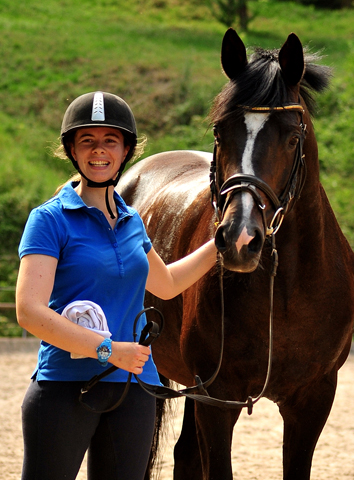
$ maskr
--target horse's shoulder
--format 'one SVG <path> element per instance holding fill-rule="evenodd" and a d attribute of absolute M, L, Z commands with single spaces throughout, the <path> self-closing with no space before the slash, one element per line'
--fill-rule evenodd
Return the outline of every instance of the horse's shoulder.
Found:
<path fill-rule="evenodd" d="M 161 193 L 162 189 L 171 188 L 175 188 L 179 185 L 183 184 L 187 192 L 187 185 L 193 184 L 193 192 L 197 192 L 209 186 L 209 171 L 212 158 L 212 153 L 188 150 L 177 150 L 158 153 L 141 160 L 127 170 L 118 183 L 117 191 L 130 202 L 138 188 L 143 197 L 152 196 L 157 192 Z"/>
<path fill-rule="evenodd" d="M 128 169 L 124 174 L 120 182 L 121 185 L 133 182 L 143 178 L 148 181 L 153 178 L 156 182 L 157 178 L 163 179 L 167 177 L 170 179 L 179 177 L 183 174 L 190 174 L 194 176 L 203 175 L 208 172 L 212 158 L 212 153 L 188 150 L 177 150 L 158 153 L 141 160 Z"/>
<path fill-rule="evenodd" d="M 201 166 L 205 165 L 209 166 L 212 159 L 212 154 L 208 152 L 189 150 L 173 150 L 175 151 L 170 151 L 158 153 L 150 156 L 139 162 L 141 168 L 151 167 L 151 166 L 155 165 L 159 168 L 167 166 L 167 167 L 171 168 L 171 165 L 177 167 L 185 165 L 189 165 L 194 168 L 201 164 Z"/>

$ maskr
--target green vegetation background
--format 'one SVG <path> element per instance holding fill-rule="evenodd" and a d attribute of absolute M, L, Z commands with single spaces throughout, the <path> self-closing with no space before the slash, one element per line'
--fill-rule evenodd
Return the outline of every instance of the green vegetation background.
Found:
<path fill-rule="evenodd" d="M 206 117 L 212 100 L 226 81 L 220 66 L 220 46 L 226 27 L 215 21 L 201 0 L 131 0 L 127 3 L 120 0 L 0 0 L 1 55 L 0 70 L 0 136 L 1 150 L 0 173 L 0 287 L 15 285 L 18 266 L 17 247 L 29 210 L 52 195 L 57 185 L 65 181 L 72 172 L 72 165 L 52 158 L 51 149 L 58 139 L 62 116 L 68 104 L 77 96 L 88 91 L 99 90 L 115 92 L 128 101 L 136 116 L 140 134 L 146 134 L 149 140 L 145 155 L 172 149 L 194 149 L 211 151 L 213 138 L 207 124 Z M 322 51 L 324 63 L 333 67 L 333 80 L 330 90 L 318 98 L 318 113 L 314 122 L 318 139 L 322 181 L 344 232 L 353 247 L 354 243 L 353 155 L 354 135 L 352 126 L 354 121 L 354 14 L 353 10 L 327 11 L 295 3 L 260 0 L 248 4 L 255 18 L 250 24 L 248 32 L 241 35 L 246 45 L 279 48 L 290 32 L 295 32 L 311 51 Z M 0 335 L 17 335 L 13 311 L 4 310 L 0 312 Z M 13 291 L 0 290 L 0 302 L 13 301 Z"/>

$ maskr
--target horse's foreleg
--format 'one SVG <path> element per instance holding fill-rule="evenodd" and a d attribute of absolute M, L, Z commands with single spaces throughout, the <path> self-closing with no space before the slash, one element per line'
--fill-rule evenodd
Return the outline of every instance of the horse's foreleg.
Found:
<path fill-rule="evenodd" d="M 319 437 L 326 422 L 332 406 L 335 394 L 337 379 L 337 371 L 333 371 L 332 374 L 325 377 L 320 381 L 285 402 L 279 409 L 284 421 L 283 456 L 283 476 L 284 480 L 306 480 L 310 479 L 311 466 L 313 454 Z"/>
<path fill-rule="evenodd" d="M 233 429 L 236 422 L 241 412 L 240 410 L 222 410 L 216 407 L 212 407 L 197 403 L 196 406 L 196 426 L 202 466 L 203 476 L 203 480 L 232 480 L 231 448 Z"/>
<path fill-rule="evenodd" d="M 198 442 L 196 432 L 196 428 L 194 412 L 194 401 L 186 398 L 185 403 L 184 415 L 181 433 L 179 439 L 174 448 L 174 458 L 175 462 L 174 469 L 174 480 L 187 480 L 191 479 L 196 480 L 202 480 L 202 470 Z"/>

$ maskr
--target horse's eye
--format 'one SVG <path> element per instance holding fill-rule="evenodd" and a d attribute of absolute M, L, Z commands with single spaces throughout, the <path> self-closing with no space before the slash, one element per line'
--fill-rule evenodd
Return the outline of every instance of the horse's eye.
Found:
<path fill-rule="evenodd" d="M 220 143 L 220 136 L 218 132 L 214 130 L 214 138 L 217 145 L 221 144 Z"/>
<path fill-rule="evenodd" d="M 289 141 L 289 145 L 291 146 L 295 146 L 297 145 L 299 141 L 299 137 L 297 136 L 293 136 Z"/>

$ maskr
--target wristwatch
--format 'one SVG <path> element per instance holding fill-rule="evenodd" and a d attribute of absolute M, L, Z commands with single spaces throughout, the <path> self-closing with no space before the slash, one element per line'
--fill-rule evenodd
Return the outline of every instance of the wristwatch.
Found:
<path fill-rule="evenodd" d="M 107 338 L 103 340 L 103 341 L 97 348 L 96 350 L 98 359 L 98 361 L 102 367 L 106 367 L 108 363 L 108 359 L 109 359 L 112 353 L 111 345 L 112 341 L 111 339 Z"/>

